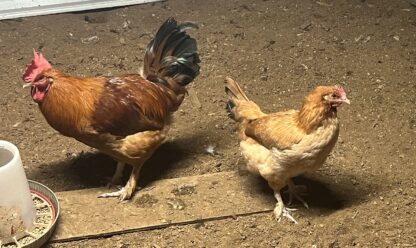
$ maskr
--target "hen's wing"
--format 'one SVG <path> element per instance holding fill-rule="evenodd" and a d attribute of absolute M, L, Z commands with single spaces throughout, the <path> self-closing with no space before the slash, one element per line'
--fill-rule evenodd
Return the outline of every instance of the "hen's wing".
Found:
<path fill-rule="evenodd" d="M 132 74 L 121 77 L 106 78 L 105 83 L 105 88 L 96 105 L 92 118 L 92 127 L 96 132 L 103 133 L 108 133 L 117 136 L 127 136 L 138 132 L 150 130 L 159 130 L 163 128 L 167 122 L 170 114 L 177 109 L 178 106 L 175 93 L 162 85 L 150 82 L 144 79 L 140 75 Z"/>
<path fill-rule="evenodd" d="M 299 143 L 306 134 L 303 130 L 297 127 L 295 119 L 296 115 L 298 111 L 293 110 L 289 110 L 289 111 L 270 114 L 252 121 L 247 124 L 245 130 L 245 135 L 253 139 L 265 147 L 269 149 L 274 148 L 281 150 L 289 149 L 295 144 Z"/>

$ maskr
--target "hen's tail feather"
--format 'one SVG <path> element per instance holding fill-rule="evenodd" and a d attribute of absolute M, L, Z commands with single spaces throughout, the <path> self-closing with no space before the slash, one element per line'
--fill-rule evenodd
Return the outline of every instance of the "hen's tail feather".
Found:
<path fill-rule="evenodd" d="M 237 100 L 244 100 L 249 101 L 248 97 L 245 94 L 237 82 L 236 82 L 232 79 L 228 77 L 226 77 L 225 86 L 225 90 L 226 94 L 231 98 L 231 100 L 239 99 Z"/>
<path fill-rule="evenodd" d="M 190 83 L 199 73 L 200 68 L 198 64 L 200 62 L 197 50 L 197 45 L 195 39 L 192 38 L 184 32 L 189 29 L 198 28 L 194 23 L 185 23 L 178 25 L 174 18 L 169 18 L 159 29 L 154 38 L 147 47 L 144 59 L 143 77 L 153 82 L 168 84 L 173 81 L 180 86 L 184 86 Z"/>
<path fill-rule="evenodd" d="M 233 112 L 232 111 L 232 110 L 235 106 L 233 102 L 230 100 L 229 100 L 226 105 L 225 108 L 227 112 L 228 117 L 229 117 L 235 120 L 235 116 Z"/>
<path fill-rule="evenodd" d="M 246 120 L 253 120 L 260 117 L 267 115 L 261 111 L 261 110 L 254 102 L 250 101 L 241 88 L 238 83 L 231 79 L 227 77 L 225 81 L 225 91 L 229 98 L 229 101 L 227 102 L 226 109 L 230 118 L 240 122 Z"/>
<path fill-rule="evenodd" d="M 232 110 L 236 105 L 235 101 L 238 100 L 244 100 L 249 101 L 248 98 L 242 90 L 238 83 L 232 79 L 228 77 L 226 77 L 225 82 L 225 91 L 226 93 L 229 97 L 230 98 L 226 105 L 226 110 L 229 117 L 235 120 L 236 118 L 235 114 Z"/>

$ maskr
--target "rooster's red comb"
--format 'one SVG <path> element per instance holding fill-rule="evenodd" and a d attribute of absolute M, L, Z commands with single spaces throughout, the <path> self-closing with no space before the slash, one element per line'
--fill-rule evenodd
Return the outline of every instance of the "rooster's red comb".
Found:
<path fill-rule="evenodd" d="M 51 66 L 45 57 L 40 53 L 38 53 L 34 48 L 33 51 L 33 58 L 31 64 L 29 64 L 24 74 L 23 75 L 23 80 L 28 83 L 34 82 L 33 81 L 39 73 L 46 69 L 51 68 Z"/>

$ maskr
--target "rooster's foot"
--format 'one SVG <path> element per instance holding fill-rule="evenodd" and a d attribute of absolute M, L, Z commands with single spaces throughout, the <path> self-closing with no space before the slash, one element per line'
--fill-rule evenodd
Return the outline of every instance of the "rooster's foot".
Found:
<path fill-rule="evenodd" d="M 121 178 L 117 178 L 111 177 L 113 178 L 107 178 L 107 188 L 115 188 L 119 190 L 122 188 L 122 178 L 120 177 Z"/>
<path fill-rule="evenodd" d="M 114 192 L 106 193 L 99 195 L 98 198 L 105 198 L 114 197 L 118 197 L 121 202 L 124 202 L 130 199 L 132 195 L 133 191 L 126 189 L 126 187 L 123 187 L 119 190 Z"/>
<path fill-rule="evenodd" d="M 105 177 L 106 187 L 109 188 L 115 188 L 120 189 L 122 188 L 121 183 L 121 178 L 119 179 L 114 179 L 114 177 Z"/>

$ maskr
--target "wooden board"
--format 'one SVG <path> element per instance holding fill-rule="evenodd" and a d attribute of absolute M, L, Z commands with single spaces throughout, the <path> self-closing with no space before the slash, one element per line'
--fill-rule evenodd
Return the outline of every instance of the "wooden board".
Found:
<path fill-rule="evenodd" d="M 275 205 L 275 200 L 264 182 L 252 176 L 243 176 L 234 171 L 188 177 L 163 180 L 156 181 L 150 185 L 136 193 L 133 199 L 126 203 L 120 203 L 116 198 L 97 198 L 98 194 L 110 191 L 106 188 L 98 188 L 82 190 L 61 192 L 57 193 L 61 206 L 61 213 L 57 228 L 51 240 L 53 242 L 77 240 L 86 238 L 99 237 L 142 230 L 156 229 L 166 227 L 171 225 L 196 223 L 205 221 L 271 211 Z"/>
<path fill-rule="evenodd" d="M 160 1 L 162 0 L 0 0 L 0 19 L 10 19 L 22 17 L 42 15 L 59 13 L 80 11 L 96 9 L 116 7 Z"/>

